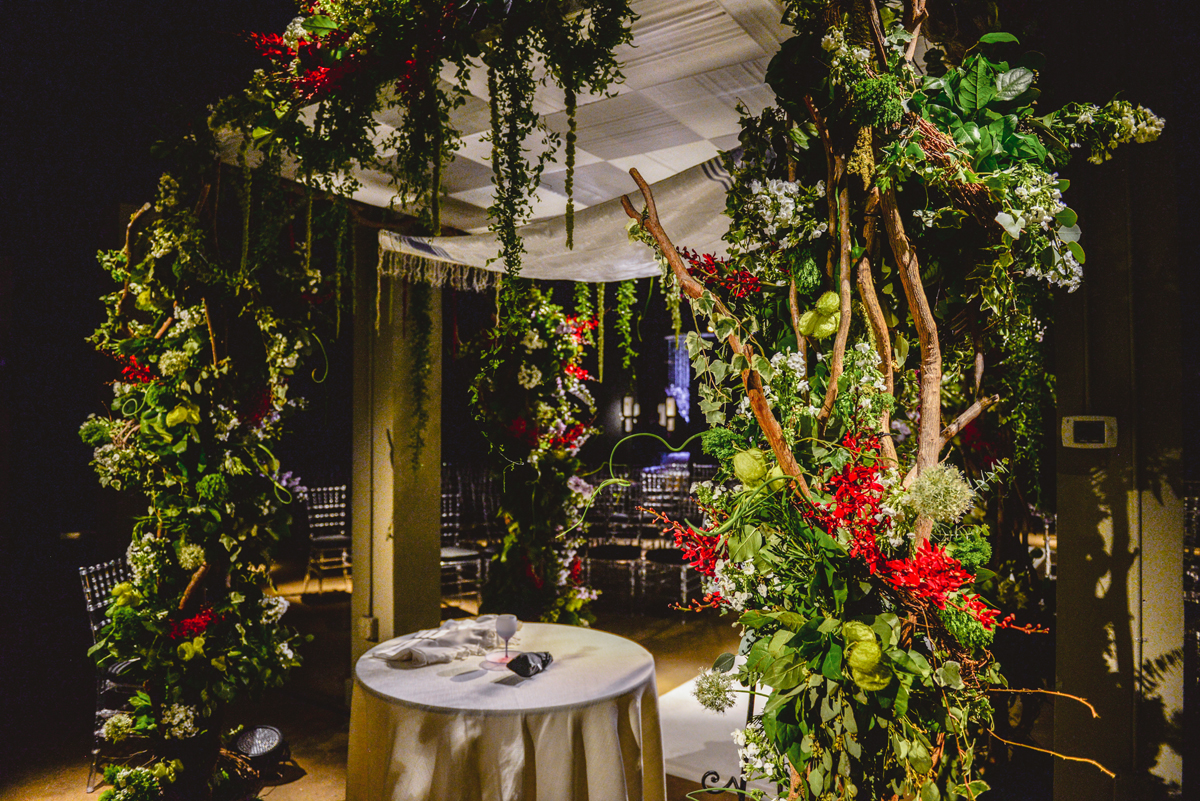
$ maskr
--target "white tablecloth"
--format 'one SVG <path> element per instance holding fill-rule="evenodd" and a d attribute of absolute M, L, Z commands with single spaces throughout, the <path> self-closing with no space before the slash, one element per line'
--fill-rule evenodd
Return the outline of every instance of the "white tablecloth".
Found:
<path fill-rule="evenodd" d="M 507 670 L 483 670 L 481 657 L 418 668 L 405 667 L 371 656 L 374 651 L 396 645 L 397 639 L 378 645 L 357 661 L 353 691 L 347 778 L 347 801 L 665 801 L 665 782 L 653 658 L 642 646 L 603 631 L 528 622 L 519 634 L 520 651 L 550 651 L 555 661 L 545 672 L 525 680 Z"/>

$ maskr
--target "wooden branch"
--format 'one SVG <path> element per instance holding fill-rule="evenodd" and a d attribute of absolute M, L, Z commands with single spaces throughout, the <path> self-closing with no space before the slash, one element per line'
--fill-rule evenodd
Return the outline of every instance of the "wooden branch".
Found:
<path fill-rule="evenodd" d="M 744 387 L 757 420 L 772 449 L 781 470 L 794 479 L 802 495 L 806 498 L 810 497 L 809 489 L 794 455 L 784 440 L 781 426 L 767 403 L 759 373 L 753 367 L 753 350 L 749 345 L 743 344 L 736 333 L 731 333 L 726 340 L 734 353 L 743 356 L 750 366 L 741 375 Z M 636 169 L 630 169 L 630 174 L 641 192 L 646 206 L 646 217 L 635 210 L 627 196 L 621 196 L 622 206 L 629 217 L 639 222 L 655 241 L 684 293 L 690 298 L 699 299 L 704 293 L 704 287 L 689 274 L 678 252 L 661 225 L 652 193 L 649 186 Z M 717 297 L 716 306 L 722 315 L 733 317 L 727 306 Z"/>
<path fill-rule="evenodd" d="M 972 341 L 974 353 L 974 394 L 976 398 L 980 397 L 985 364 L 984 359 L 982 335 L 976 322 L 973 319 L 972 326 Z"/>
<path fill-rule="evenodd" d="M 147 202 L 132 215 L 126 229 L 125 241 L 123 250 L 126 264 L 126 277 L 121 296 L 117 305 L 117 313 L 123 313 L 123 306 L 129 295 L 129 279 L 128 274 L 132 267 L 132 244 L 134 227 L 142 216 L 152 209 L 152 204 Z"/>
<path fill-rule="evenodd" d="M 1115 778 L 1116 774 L 1097 761 L 1087 758 L 1068 756 L 1055 751 L 1021 743 L 1013 742 L 1001 737 L 989 728 L 987 732 L 993 737 L 1003 743 L 1014 746 L 1021 747 L 1048 754 L 1064 760 L 1084 763 L 1092 765 L 1111 778 Z"/>
<path fill-rule="evenodd" d="M 178 608 L 180 612 L 184 611 L 190 603 L 193 596 L 197 591 L 210 568 L 209 562 L 205 562 L 194 573 L 180 601 Z"/>
<path fill-rule="evenodd" d="M 808 371 L 807 358 L 807 341 L 800 329 L 800 322 L 801 314 L 798 301 L 798 297 L 794 277 L 789 283 L 788 302 L 791 322 L 797 341 L 797 348 L 804 362 L 802 378 L 807 378 Z"/>
<path fill-rule="evenodd" d="M 866 8 L 876 52 L 883 67 L 886 70 L 888 66 L 888 58 L 886 46 L 882 31 L 882 25 L 877 6 L 874 0 L 864 0 L 863 4 Z"/>
<path fill-rule="evenodd" d="M 919 337 L 921 356 L 918 449 L 916 463 L 911 475 L 914 479 L 923 470 L 937 463 L 940 450 L 942 361 L 936 322 L 929 304 L 920 274 L 919 261 L 906 235 L 898 207 L 894 188 L 889 188 L 882 196 L 883 219 L 913 320 Z M 932 533 L 932 521 L 922 517 L 918 520 L 916 533 L 918 544 Z"/>
<path fill-rule="evenodd" d="M 939 452 L 943 448 L 968 425 L 987 409 L 1001 400 L 999 394 L 984 398 L 981 398 L 975 402 L 956 418 L 954 422 L 942 429 L 939 436 Z M 915 480 L 917 473 L 915 465 L 904 478 L 903 485 L 906 489 Z"/>
<path fill-rule="evenodd" d="M 852 315 L 851 302 L 851 244 L 849 192 L 845 174 L 842 174 L 837 187 L 839 275 L 838 283 L 840 319 L 830 365 L 830 374 L 823 404 L 817 416 L 817 422 L 823 425 L 828 419 L 837 396 L 838 381 L 844 371 L 844 361 Z"/>
<path fill-rule="evenodd" d="M 826 158 L 827 166 L 826 194 L 828 209 L 827 226 L 831 237 L 838 227 L 837 218 L 837 198 L 835 190 L 839 183 L 840 173 L 844 172 L 844 166 L 840 157 L 835 154 L 830 136 L 825 124 L 816 107 L 815 103 L 810 95 L 804 95 L 804 102 L 818 132 Z M 832 248 L 828 252 L 826 272 L 832 277 Z"/>
<path fill-rule="evenodd" d="M 876 187 L 869 195 L 865 209 L 867 217 L 864 226 L 865 250 L 857 265 L 857 282 L 860 296 L 876 342 L 876 350 L 879 356 L 886 389 L 889 395 L 894 395 L 894 371 L 890 333 L 873 282 L 870 259 L 876 250 L 878 231 L 877 209 L 880 201 L 879 191 Z M 880 418 L 881 443 L 885 457 L 895 466 L 899 464 L 894 442 L 890 435 L 890 411 L 885 408 Z"/>
<path fill-rule="evenodd" d="M 956 418 L 954 422 L 942 429 L 940 436 L 940 447 L 944 447 L 968 425 L 987 409 L 1000 401 L 1000 395 L 993 395 L 988 397 L 978 399 L 961 414 Z"/>
<path fill-rule="evenodd" d="M 212 354 L 213 366 L 216 367 L 218 363 L 217 347 L 209 309 L 206 298 L 202 298 L 202 304 L 208 332 L 210 339 L 210 343 Z"/>
<path fill-rule="evenodd" d="M 173 323 L 175 318 L 170 315 L 157 332 L 154 337 L 155 341 L 161 339 L 166 333 Z"/>

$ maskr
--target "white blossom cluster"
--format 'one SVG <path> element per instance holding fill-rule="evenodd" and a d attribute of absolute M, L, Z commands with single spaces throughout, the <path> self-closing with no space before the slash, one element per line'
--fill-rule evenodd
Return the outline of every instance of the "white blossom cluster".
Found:
<path fill-rule="evenodd" d="M 198 734 L 200 730 L 196 724 L 197 711 L 195 707 L 178 704 L 174 704 L 163 709 L 161 721 L 163 736 L 169 739 L 187 739 Z"/>
<path fill-rule="evenodd" d="M 1057 173 L 1048 174 L 1030 165 L 1022 164 L 1009 169 L 1017 180 L 1008 199 L 1011 210 L 1019 220 L 1024 220 L 1026 225 L 1037 225 L 1043 230 L 1049 230 L 1055 222 L 1055 217 L 1067 207 L 1063 201 Z"/>
<path fill-rule="evenodd" d="M 137 448 L 122 448 L 110 443 L 99 446 L 94 450 L 92 463 L 98 475 L 101 486 L 109 486 L 117 490 L 127 489 L 124 476 L 133 472 L 144 473 L 159 460 L 156 454 Z"/>
<path fill-rule="evenodd" d="M 201 545 L 193 543 L 182 543 L 179 548 L 178 556 L 180 567 L 186 571 L 195 571 L 204 563 L 206 558 L 204 549 Z"/>
<path fill-rule="evenodd" d="M 743 775 L 753 780 L 763 778 L 785 789 L 790 783 L 790 775 L 784 757 L 778 753 L 763 729 L 761 718 L 754 718 L 746 728 L 732 731 L 732 739 L 738 748 L 739 760 Z M 748 796 L 759 801 L 766 801 L 771 797 L 758 790 L 751 790 Z"/>
<path fill-rule="evenodd" d="M 170 378 L 186 370 L 190 365 L 191 360 L 189 355 L 183 350 L 168 350 L 159 356 L 157 364 L 159 371 L 164 378 Z"/>
<path fill-rule="evenodd" d="M 522 364 L 518 371 L 517 378 L 519 385 L 526 389 L 532 389 L 539 385 L 542 379 L 542 372 L 535 366 Z"/>
<path fill-rule="evenodd" d="M 289 606 L 289 600 L 280 596 L 264 596 L 260 601 L 260 606 L 263 608 L 262 619 L 265 624 L 270 625 L 274 624 L 280 621 Z"/>
<path fill-rule="evenodd" d="M 728 606 L 738 612 L 745 611 L 747 603 L 753 599 L 765 597 L 770 592 L 782 590 L 784 584 L 772 573 L 760 572 L 751 560 L 736 562 L 726 559 L 718 559 L 714 567 L 714 577 L 704 580 L 704 592 L 717 592 L 728 601 Z"/>
<path fill-rule="evenodd" d="M 1044 265 L 1039 261 L 1035 261 L 1027 266 L 1025 270 L 1026 275 L 1046 281 L 1052 285 L 1061 286 L 1067 289 L 1070 294 L 1076 291 L 1082 283 L 1083 271 L 1082 266 L 1069 250 L 1064 249 L 1057 252 L 1053 264 L 1048 267 Z"/>
<path fill-rule="evenodd" d="M 793 247 L 803 241 L 815 240 L 827 232 L 828 224 L 819 220 L 815 212 L 816 200 L 825 195 L 824 182 L 818 182 L 814 188 L 808 188 L 798 183 L 769 179 L 766 184 L 756 181 L 751 181 L 750 188 L 752 195 L 745 209 L 760 220 L 758 239 L 764 242 L 778 242 L 782 248 Z"/>
<path fill-rule="evenodd" d="M 835 85 L 844 84 L 862 74 L 871 62 L 871 53 L 867 48 L 849 44 L 846 39 L 844 29 L 835 27 L 830 29 L 828 34 L 821 40 L 821 46 L 830 56 L 829 66 L 831 83 Z"/>
<path fill-rule="evenodd" d="M 527 352 L 531 352 L 535 350 L 541 349 L 546 347 L 546 343 L 541 339 L 537 331 L 533 329 L 529 329 L 520 342 Z"/>

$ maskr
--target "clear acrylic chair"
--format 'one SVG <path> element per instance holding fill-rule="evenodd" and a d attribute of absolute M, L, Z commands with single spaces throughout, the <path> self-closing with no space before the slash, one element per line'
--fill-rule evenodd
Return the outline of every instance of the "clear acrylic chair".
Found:
<path fill-rule="evenodd" d="M 483 576 L 483 553 L 478 549 L 464 546 L 462 539 L 464 530 L 463 521 L 463 501 L 464 481 L 459 472 L 451 465 L 443 464 L 441 495 L 441 543 L 440 556 L 442 597 L 461 600 L 472 596 L 479 602 Z"/>
<path fill-rule="evenodd" d="M 95 792 L 99 759 L 103 738 L 101 733 L 104 723 L 113 716 L 128 709 L 128 700 L 141 688 L 140 684 L 132 682 L 127 674 L 137 660 L 129 660 L 96 668 L 96 705 L 93 736 L 92 761 L 87 781 L 87 793 Z M 122 582 L 131 581 L 132 576 L 124 557 L 99 564 L 79 569 L 86 607 L 94 643 L 99 641 L 109 620 L 107 610 L 112 598 L 112 589 Z"/>
<path fill-rule="evenodd" d="M 351 539 L 348 528 L 347 485 L 315 487 L 307 489 L 306 503 L 310 545 L 308 563 L 301 593 L 306 593 L 311 578 L 315 576 L 318 581 L 318 592 L 323 592 L 323 577 L 330 572 L 341 572 L 349 589 L 351 578 Z"/>

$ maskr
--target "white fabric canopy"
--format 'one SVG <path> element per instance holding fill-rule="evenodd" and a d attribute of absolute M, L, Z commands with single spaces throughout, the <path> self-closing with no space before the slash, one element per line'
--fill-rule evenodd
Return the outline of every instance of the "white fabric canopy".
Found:
<path fill-rule="evenodd" d="M 521 275 L 528 278 L 588 282 L 611 282 L 659 275 L 660 271 L 649 246 L 629 240 L 625 225 L 630 221 L 617 198 L 582 210 L 575 215 L 573 250 L 567 250 L 564 216 L 530 223 L 518 230 L 526 246 Z M 677 245 L 708 253 L 725 253 L 722 237 L 729 225 L 724 213 L 725 197 L 732 180 L 716 158 L 651 185 L 661 222 Z M 440 262 L 503 273 L 506 265 L 498 258 L 499 246 L 496 234 L 486 233 L 463 236 L 425 237 L 406 236 L 380 230 L 381 273 L 408 279 L 429 281 L 440 286 L 448 281 L 458 288 L 489 283 L 476 277 L 469 279 L 463 271 L 441 268 L 428 262 Z M 642 207 L 642 197 L 630 177 L 630 198 L 637 209 Z"/>

